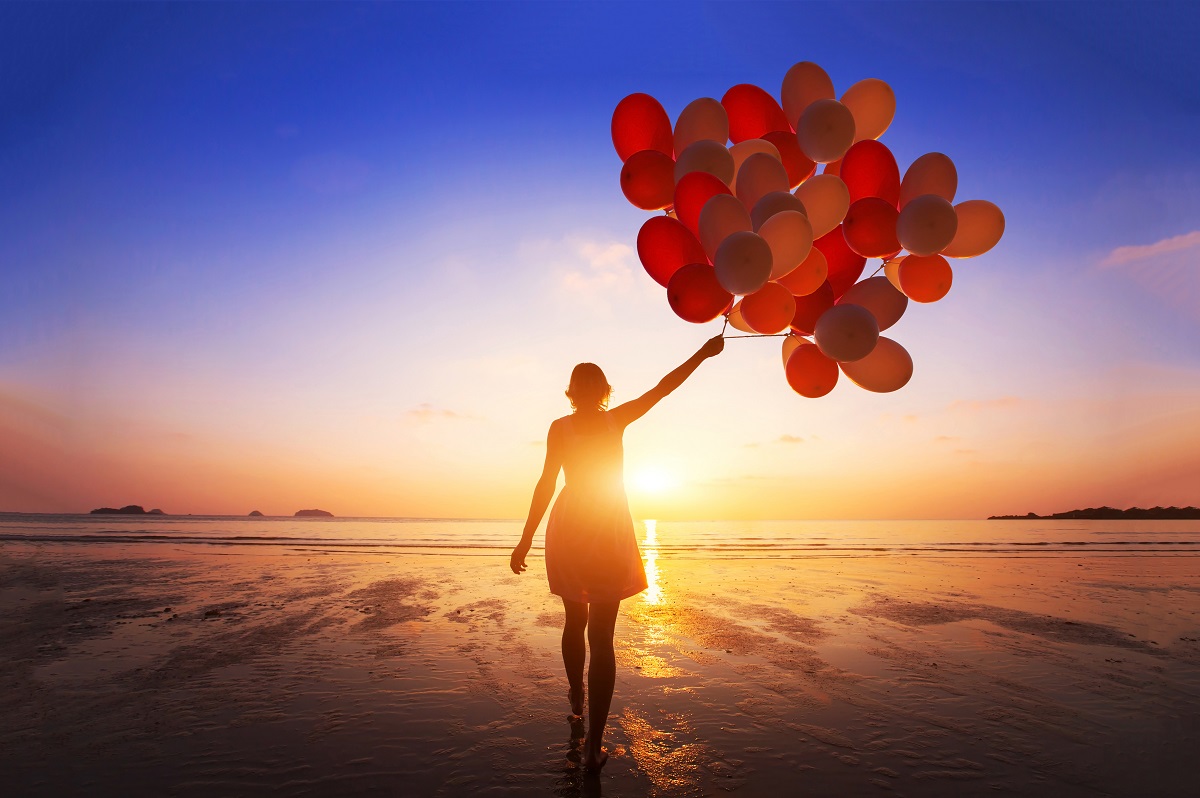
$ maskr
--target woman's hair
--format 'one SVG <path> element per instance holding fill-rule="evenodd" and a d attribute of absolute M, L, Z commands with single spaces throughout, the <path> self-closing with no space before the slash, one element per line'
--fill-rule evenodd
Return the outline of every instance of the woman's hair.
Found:
<path fill-rule="evenodd" d="M 572 371 L 568 388 L 565 392 L 574 410 L 578 410 L 582 408 L 606 409 L 609 401 L 612 389 L 600 367 L 592 363 L 580 363 Z"/>

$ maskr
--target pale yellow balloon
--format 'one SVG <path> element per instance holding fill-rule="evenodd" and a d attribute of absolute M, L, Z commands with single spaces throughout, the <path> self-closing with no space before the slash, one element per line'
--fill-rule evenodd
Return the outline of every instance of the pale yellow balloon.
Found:
<path fill-rule="evenodd" d="M 933 152 L 921 156 L 915 160 L 905 173 L 901 185 L 899 206 L 901 210 L 909 201 L 926 194 L 934 194 L 942 197 L 948 201 L 953 202 L 958 182 L 957 170 L 950 158 L 942 153 Z"/>
<path fill-rule="evenodd" d="M 896 223 L 897 238 L 902 247 L 913 255 L 926 256 L 939 253 L 954 240 L 959 225 L 955 209 L 948 200 L 935 194 L 925 194 L 910 201 L 900 213 Z"/>
<path fill-rule="evenodd" d="M 720 244 L 732 233 L 752 230 L 751 220 L 743 204 L 734 196 L 727 194 L 718 194 L 709 199 L 702 208 L 698 223 L 701 243 L 710 261 L 714 260 Z"/>
<path fill-rule="evenodd" d="M 751 210 L 751 220 L 756 232 L 765 221 L 775 214 L 785 210 L 797 211 L 807 216 L 807 210 L 799 199 L 787 191 L 779 191 L 769 193 L 760 199 Z"/>
<path fill-rule="evenodd" d="M 841 158 L 855 140 L 855 119 L 849 108 L 836 100 L 830 99 L 821 99 L 810 104 L 801 115 L 796 130 L 799 145 L 806 156 L 817 163 L 830 163 Z"/>
<path fill-rule="evenodd" d="M 899 278 L 899 274 L 901 263 L 905 260 L 903 256 L 887 261 L 884 266 L 884 274 L 887 279 L 898 291 L 902 290 Z"/>
<path fill-rule="evenodd" d="M 811 62 L 799 62 L 790 68 L 784 78 L 781 91 L 782 107 L 790 125 L 795 129 L 803 112 L 809 105 L 817 100 L 835 98 L 834 88 L 831 78 L 820 66 Z"/>
<path fill-rule="evenodd" d="M 741 308 L 742 300 L 738 300 L 732 309 L 728 317 L 729 326 L 742 332 L 755 334 L 755 330 L 747 325 L 741 313 Z"/>
<path fill-rule="evenodd" d="M 796 210 L 784 210 L 772 216 L 759 228 L 758 233 L 768 244 L 772 253 L 772 265 L 770 279 L 775 280 L 793 271 L 807 258 L 812 248 L 813 240 L 812 228 L 806 216 Z"/>
<path fill-rule="evenodd" d="M 791 187 L 786 170 L 781 161 L 766 153 L 757 153 L 748 157 L 739 168 L 735 182 L 735 195 L 741 200 L 748 211 L 754 207 L 757 202 L 769 193 L 780 191 L 786 192 Z"/>
<path fill-rule="evenodd" d="M 941 251 L 944 256 L 954 258 L 965 258 L 978 256 L 992 249 L 999 241 L 1005 229 L 1005 220 L 1002 211 L 994 204 L 985 200 L 970 200 L 959 203 L 954 206 L 958 222 L 957 231 L 951 243 Z"/>
<path fill-rule="evenodd" d="M 714 267 L 717 279 L 721 286 L 731 294 L 742 295 L 749 294 L 759 290 L 768 282 L 772 263 L 772 257 L 769 245 L 757 234 L 747 231 L 740 231 L 729 234 L 718 248 L 714 262 Z"/>
<path fill-rule="evenodd" d="M 770 142 L 760 139 L 749 139 L 733 145 L 729 148 L 734 164 L 734 183 L 729 183 L 730 189 L 736 192 L 736 177 L 743 163 L 752 155 L 760 153 L 768 154 L 782 162 L 782 158 L 777 147 Z"/>
<path fill-rule="evenodd" d="M 870 311 L 875 318 L 881 332 L 892 326 L 901 318 L 909 303 L 909 299 L 885 277 L 877 276 L 860 281 L 849 288 L 838 301 L 861 306 Z"/>
<path fill-rule="evenodd" d="M 849 190 L 839 176 L 830 174 L 820 174 L 809 178 L 795 190 L 794 195 L 805 205 L 815 238 L 823 236 L 837 227 L 845 217 L 850 204 Z"/>
<path fill-rule="evenodd" d="M 893 120 L 896 108 L 896 100 L 893 90 L 886 82 L 872 77 L 853 84 L 842 96 L 841 101 L 850 111 L 853 116 L 855 125 L 854 140 L 877 139 L 887 130 Z"/>
<path fill-rule="evenodd" d="M 801 337 L 797 335 L 789 335 L 783 338 L 782 351 L 782 361 L 785 368 L 792 353 L 803 343 L 808 343 L 807 339 Z"/>
<path fill-rule="evenodd" d="M 727 113 L 721 103 L 715 99 L 705 97 L 692 101 L 681 112 L 674 127 L 674 150 L 677 156 L 693 143 L 704 140 L 716 142 L 724 146 L 729 137 L 729 125 Z"/>
<path fill-rule="evenodd" d="M 708 140 L 701 140 L 693 143 L 680 154 L 675 164 L 674 179 L 676 183 L 685 175 L 691 172 L 705 172 L 713 175 L 727 185 L 732 182 L 734 174 L 733 158 L 723 144 Z"/>
<path fill-rule="evenodd" d="M 891 339 L 880 336 L 871 352 L 861 359 L 851 362 L 838 362 L 842 372 L 856 384 L 869 391 L 884 393 L 898 390 L 908 383 L 913 373 L 913 362 L 910 355 L 902 346 Z"/>

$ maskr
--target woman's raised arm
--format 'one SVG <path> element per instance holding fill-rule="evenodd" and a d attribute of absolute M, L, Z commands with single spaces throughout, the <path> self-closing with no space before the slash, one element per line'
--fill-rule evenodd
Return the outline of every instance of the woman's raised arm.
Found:
<path fill-rule="evenodd" d="M 701 362 L 720 353 L 724 346 L 724 335 L 718 335 L 706 342 L 700 349 L 681 365 L 669 373 L 652 389 L 638 398 L 625 403 L 610 411 L 614 420 L 622 426 L 626 426 L 641 417 L 666 396 L 677 388 L 697 369 Z"/>

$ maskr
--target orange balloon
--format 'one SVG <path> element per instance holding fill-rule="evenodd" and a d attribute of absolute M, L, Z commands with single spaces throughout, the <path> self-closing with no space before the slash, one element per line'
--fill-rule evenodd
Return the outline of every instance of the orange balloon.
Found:
<path fill-rule="evenodd" d="M 896 391 L 908 383 L 913 373 L 913 362 L 910 355 L 901 345 L 890 339 L 881 336 L 872 352 L 858 361 L 838 363 L 842 372 L 856 384 L 867 390 L 882 393 Z"/>
<path fill-rule="evenodd" d="M 786 191 L 770 192 L 760 199 L 751 210 L 751 219 L 755 232 L 759 229 L 765 221 L 775 214 L 786 210 L 797 211 L 807 216 L 807 211 L 802 201 Z"/>
<path fill-rule="evenodd" d="M 898 291 L 902 291 L 899 280 L 899 269 L 904 257 L 902 256 L 887 260 L 884 266 L 884 275 L 888 280 Z"/>
<path fill-rule="evenodd" d="M 848 190 L 844 183 L 838 176 L 821 174 L 810 177 L 795 190 L 794 195 L 803 203 L 813 229 L 815 237 L 819 238 L 836 229 L 844 219 L 850 203 Z"/>
<path fill-rule="evenodd" d="M 785 374 L 787 381 L 794 391 L 808 398 L 818 398 L 827 394 L 835 387 L 838 379 L 839 371 L 837 363 L 822 354 L 816 345 L 809 343 L 802 343 L 797 346 L 788 358 L 785 368 Z"/>
<path fill-rule="evenodd" d="M 715 99 L 705 97 L 692 101 L 681 112 L 675 124 L 674 135 L 674 153 L 681 153 L 693 143 L 704 140 L 718 142 L 723 148 L 729 136 L 729 121 L 724 107 Z"/>
<path fill-rule="evenodd" d="M 869 78 L 854 84 L 842 96 L 841 101 L 851 112 L 854 118 L 855 126 L 854 140 L 858 141 L 879 138 L 891 124 L 896 108 L 896 99 L 893 91 L 887 83 L 879 79 Z"/>
<path fill-rule="evenodd" d="M 896 225 L 897 238 L 901 246 L 914 255 L 923 256 L 935 254 L 941 251 L 952 242 L 956 235 L 958 223 L 956 211 L 949 201 L 942 197 L 934 194 L 927 194 L 913 199 L 900 212 Z"/>
<path fill-rule="evenodd" d="M 898 213 L 894 205 L 886 200 L 876 197 L 866 197 L 851 204 L 843 224 L 843 231 L 846 243 L 852 251 L 864 257 L 873 258 L 882 258 L 893 254 L 901 249 L 896 233 Z"/>
<path fill-rule="evenodd" d="M 796 304 L 794 297 L 785 287 L 773 282 L 768 282 L 761 289 L 744 297 L 740 304 L 742 319 L 754 332 L 764 334 L 774 334 L 787 329 L 794 315 Z"/>
<path fill-rule="evenodd" d="M 765 240 L 771 249 L 772 257 L 771 279 L 781 278 L 797 268 L 808 256 L 811 251 L 813 242 L 812 228 L 805 215 L 795 210 L 787 210 L 774 215 L 766 221 L 758 231 L 759 235 Z"/>
<path fill-rule="evenodd" d="M 809 296 L 826 284 L 828 273 L 828 261 L 821 250 L 813 246 L 804 261 L 794 269 L 777 279 L 777 282 L 787 288 L 794 296 L 801 297 Z"/>
<path fill-rule="evenodd" d="M 790 67 L 783 80 L 781 95 L 782 105 L 786 118 L 793 129 L 797 128 L 799 119 L 806 108 L 818 99 L 835 99 L 834 87 L 831 78 L 820 66 L 811 62 L 800 62 Z"/>
<path fill-rule="evenodd" d="M 766 194 L 777 191 L 786 191 L 790 188 L 786 170 L 780 160 L 766 153 L 756 153 L 748 157 L 742 164 L 738 171 L 734 189 L 736 196 L 741 199 L 748 212 Z"/>
<path fill-rule="evenodd" d="M 674 161 L 668 156 L 656 150 L 643 150 L 632 155 L 625 161 L 620 174 L 620 182 L 623 193 L 633 205 L 644 210 L 661 210 L 672 206 L 674 191 Z"/>
<path fill-rule="evenodd" d="M 646 150 L 657 151 L 669 157 L 673 156 L 673 137 L 669 117 L 659 102 L 648 94 L 636 93 L 623 98 L 614 109 L 611 126 L 612 139 L 617 153 L 622 161 L 626 161 L 635 153 Z"/>
<path fill-rule="evenodd" d="M 952 269 L 944 258 L 940 255 L 922 256 L 910 255 L 904 258 L 899 268 L 899 278 L 901 289 L 909 298 L 917 302 L 928 303 L 936 301 L 944 297 L 952 287 Z"/>
<path fill-rule="evenodd" d="M 846 152 L 854 141 L 855 131 L 855 122 L 851 111 L 840 102 L 830 99 L 821 99 L 810 104 L 804 111 L 796 128 L 798 141 L 803 152 L 810 159 L 819 163 L 828 163 L 840 159 Z"/>
<path fill-rule="evenodd" d="M 742 315 L 741 308 L 743 299 L 737 299 L 727 316 L 729 326 L 737 330 L 746 333 L 753 334 L 757 331 L 747 325 Z"/>
<path fill-rule="evenodd" d="M 906 204 L 917 197 L 927 194 L 934 194 L 952 202 L 956 193 L 958 181 L 957 171 L 951 159 L 942 153 L 933 152 L 923 155 L 916 159 L 905 173 L 901 185 L 899 206 L 902 210 Z"/>
<path fill-rule="evenodd" d="M 807 340 L 796 335 L 788 335 L 783 338 L 782 351 L 781 350 L 783 366 L 786 368 L 787 362 L 791 355 L 799 345 L 807 342 Z"/>
<path fill-rule="evenodd" d="M 711 197 L 705 204 L 700 213 L 698 225 L 700 241 L 709 260 L 714 261 L 719 245 L 732 233 L 743 231 L 751 231 L 752 227 L 750 218 L 743 204 L 735 197 L 729 194 L 718 194 Z"/>
<path fill-rule="evenodd" d="M 908 297 L 891 284 L 886 277 L 876 276 L 859 282 L 850 287 L 838 301 L 839 304 L 854 304 L 866 308 L 875 317 L 880 331 L 884 330 L 894 325 L 902 316 L 908 305 Z"/>
<path fill-rule="evenodd" d="M 713 175 L 727 185 L 733 180 L 733 158 L 723 144 L 708 140 L 700 140 L 687 147 L 679 156 L 674 167 L 674 180 L 677 182 L 690 172 L 703 172 Z"/>
<path fill-rule="evenodd" d="M 957 231 L 951 243 L 941 251 L 946 257 L 959 258 L 975 257 L 992 249 L 999 241 L 1003 234 L 1005 227 L 1004 215 L 996 205 L 985 200 L 970 200 L 954 205 L 958 223 Z"/>

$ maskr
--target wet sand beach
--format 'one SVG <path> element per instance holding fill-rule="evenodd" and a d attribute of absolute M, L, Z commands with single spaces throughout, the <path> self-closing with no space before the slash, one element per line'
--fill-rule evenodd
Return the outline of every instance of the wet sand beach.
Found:
<path fill-rule="evenodd" d="M 540 558 L 519 578 L 507 571 L 507 557 L 184 547 L 13 543 L 0 547 L 0 766 L 7 795 L 718 795 L 1190 795 L 1198 782 L 1193 758 L 1200 735 L 1200 558 L 1191 555 L 985 556 L 893 555 L 765 559 L 657 558 L 650 591 L 624 603 L 617 628 L 618 678 L 607 743 L 613 757 L 598 779 L 585 778 L 577 766 L 581 727 L 570 724 L 559 650 L 560 604 L 547 592 Z"/>

